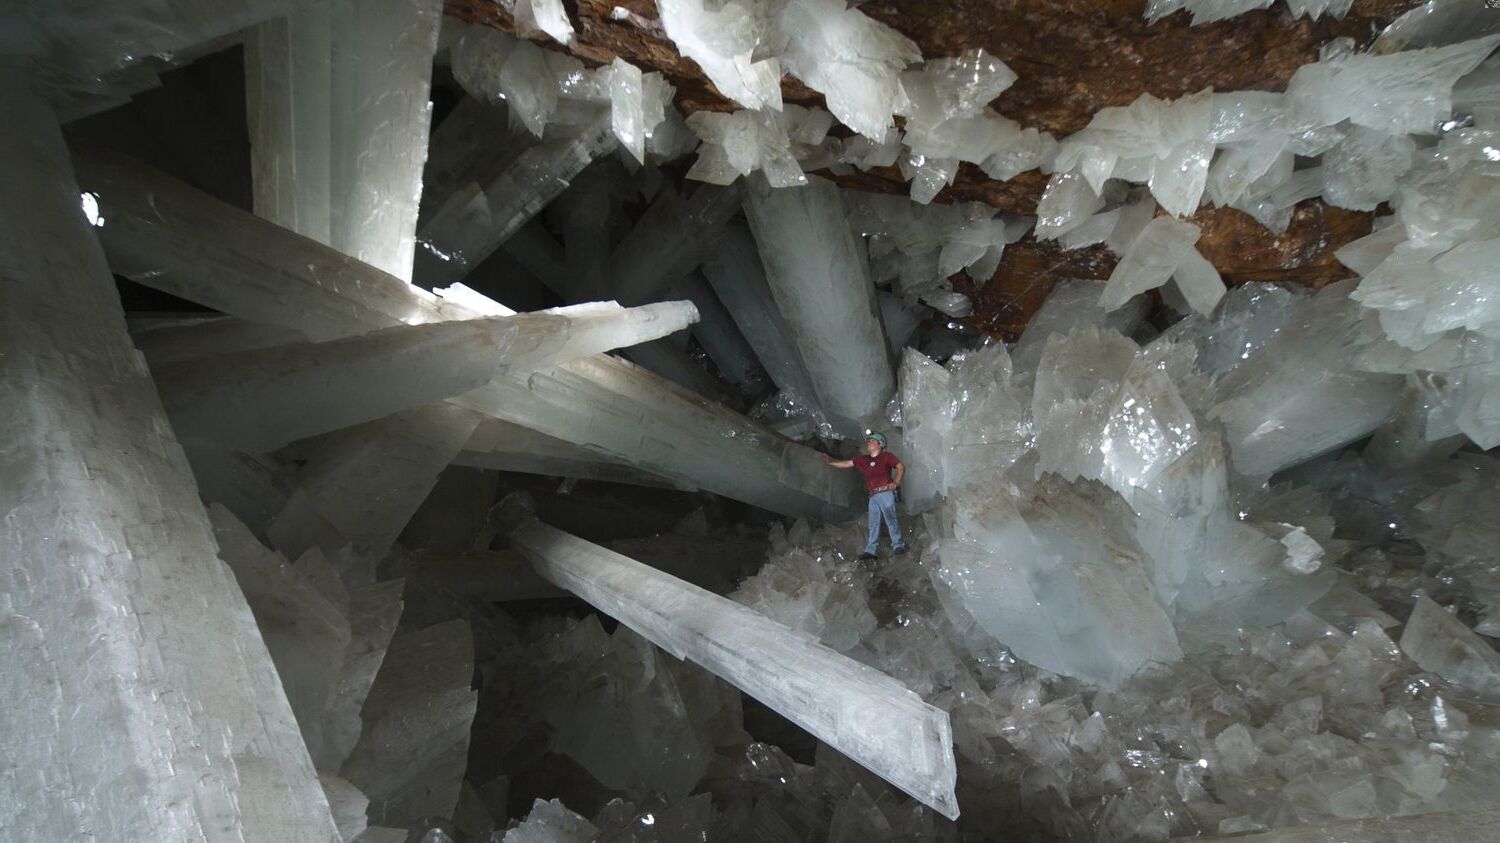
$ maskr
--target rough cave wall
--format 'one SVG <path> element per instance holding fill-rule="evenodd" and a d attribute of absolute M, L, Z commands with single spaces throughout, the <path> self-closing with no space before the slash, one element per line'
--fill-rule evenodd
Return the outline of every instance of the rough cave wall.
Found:
<path fill-rule="evenodd" d="M 1143 92 L 1170 99 L 1204 90 L 1283 90 L 1298 66 L 1317 60 L 1319 47 L 1335 37 L 1349 37 L 1366 47 L 1386 24 L 1417 4 L 1408 0 L 1356 0 L 1345 19 L 1293 20 L 1283 4 L 1194 28 L 1187 13 L 1177 13 L 1148 25 L 1139 0 L 874 0 L 860 5 L 862 12 L 913 39 L 929 60 L 981 48 L 1006 62 L 1021 78 L 991 105 L 1005 117 L 1061 137 L 1083 128 L 1098 109 L 1126 105 Z M 1230 285 L 1254 280 L 1322 285 L 1353 275 L 1333 258 L 1336 249 L 1370 232 L 1374 214 L 1346 211 L 1314 199 L 1300 203 L 1288 232 L 1278 237 L 1238 210 L 1205 206 L 1188 220 L 1203 228 L 1199 249 Z M 716 90 L 693 61 L 680 56 L 661 28 L 654 0 L 580 0 L 565 3 L 577 31 L 569 52 L 591 64 L 607 63 L 618 55 L 648 70 L 660 71 L 677 87 L 676 103 L 683 113 L 738 108 Z M 976 308 L 963 322 L 997 336 L 1014 340 L 1056 280 L 1072 277 L 1107 279 L 1117 258 L 1102 245 L 1069 250 L 1028 236 L 1008 248 L 995 274 L 983 285 L 955 275 L 955 288 L 969 295 Z M 1032 214 L 1048 178 L 1034 170 L 1002 183 L 967 161 L 936 202 L 980 201 L 1012 213 Z M 494 0 L 446 0 L 448 15 L 514 32 L 513 20 Z M 846 187 L 904 194 L 909 188 L 896 167 L 829 177 Z M 782 77 L 784 101 L 804 105 L 823 105 L 823 97 L 789 76 Z M 542 46 L 564 49 L 545 38 Z"/>

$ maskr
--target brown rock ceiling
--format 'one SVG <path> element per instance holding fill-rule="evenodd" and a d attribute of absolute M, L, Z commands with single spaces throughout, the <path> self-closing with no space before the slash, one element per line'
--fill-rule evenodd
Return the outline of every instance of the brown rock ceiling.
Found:
<path fill-rule="evenodd" d="M 1283 3 L 1220 22 L 1192 28 L 1188 14 L 1177 13 L 1150 25 L 1142 18 L 1143 0 L 871 0 L 859 6 L 863 12 L 912 38 L 927 58 L 952 56 L 977 46 L 1002 59 L 1020 76 L 1017 82 L 991 105 L 1012 120 L 1062 136 L 1082 128 L 1099 108 L 1127 104 L 1144 92 L 1171 99 L 1202 90 L 1282 89 L 1299 66 L 1315 60 L 1321 44 L 1344 35 L 1366 46 L 1389 21 L 1416 4 L 1407 0 L 1357 0 L 1344 20 L 1292 20 Z M 1349 275 L 1332 257 L 1338 247 L 1369 232 L 1372 215 L 1331 208 L 1314 199 L 1301 205 L 1287 234 L 1276 237 L 1241 212 L 1205 207 L 1191 219 L 1204 230 L 1199 249 L 1231 283 L 1258 280 L 1322 285 Z M 737 108 L 714 88 L 694 62 L 680 56 L 662 31 L 653 0 L 564 0 L 578 35 L 569 51 L 590 64 L 606 63 L 619 56 L 645 69 L 660 71 L 677 87 L 677 105 L 685 112 Z M 1067 252 L 1029 238 L 1008 248 L 998 271 L 986 284 L 959 283 L 976 300 L 972 326 L 1008 337 L 1021 329 L 1055 280 L 1068 277 L 1108 277 L 1115 258 L 1100 246 Z M 1034 171 L 1000 183 L 967 163 L 937 201 L 981 201 L 1010 212 L 1031 213 L 1047 179 Z M 511 31 L 512 20 L 494 0 L 446 0 L 449 15 Z M 894 167 L 832 178 L 849 188 L 906 193 L 907 187 Z M 820 96 L 789 76 L 782 80 L 784 100 L 804 105 L 821 104 Z M 611 12 L 619 6 L 629 13 L 616 20 Z"/>

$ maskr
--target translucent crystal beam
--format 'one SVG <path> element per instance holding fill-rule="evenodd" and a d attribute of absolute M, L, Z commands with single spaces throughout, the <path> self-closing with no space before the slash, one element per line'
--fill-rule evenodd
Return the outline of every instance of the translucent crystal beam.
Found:
<path fill-rule="evenodd" d="M 862 243 L 852 234 L 837 187 L 822 179 L 812 178 L 806 186 L 775 189 L 761 184 L 751 186 L 745 208 L 764 266 L 767 280 L 810 374 L 822 409 L 847 432 L 857 432 L 865 420 L 881 410 L 894 390 L 894 378 Z"/>
<path fill-rule="evenodd" d="M 440 0 L 337 0 L 261 26 L 250 37 L 246 63 L 247 103 L 252 142 L 253 195 L 257 213 L 404 279 L 411 278 L 418 210 L 430 128 L 430 78 L 442 6 Z"/>
<path fill-rule="evenodd" d="M 85 8 L 52 0 L 21 0 L 5 4 L 0 13 L 0 28 L 5 32 L 7 46 L 26 45 L 36 68 L 51 82 L 68 80 L 85 88 L 101 77 L 152 56 L 173 54 L 292 11 L 316 5 L 316 0 L 194 0 L 166 3 L 155 0 L 125 0 L 104 5 L 90 4 Z"/>
<path fill-rule="evenodd" d="M 522 381 L 505 379 L 460 397 L 456 402 L 484 414 L 537 430 L 672 481 L 675 485 L 700 488 L 785 514 L 825 518 L 847 518 L 863 501 L 863 494 L 851 478 L 827 470 L 813 450 L 796 444 L 716 402 L 705 400 L 643 369 L 611 357 L 602 355 L 581 359 Z"/>
<path fill-rule="evenodd" d="M 419 231 L 419 250 L 414 278 L 426 287 L 456 282 L 494 252 L 507 238 L 556 198 L 587 165 L 616 146 L 607 113 L 571 135 L 546 141 L 526 150 L 496 177 L 484 185 L 472 183 L 454 193 Z"/>
<path fill-rule="evenodd" d="M 729 311 L 778 388 L 798 397 L 801 403 L 811 405 L 816 399 L 811 379 L 772 296 L 751 233 L 742 223 L 730 225 L 714 251 L 703 264 L 703 272 L 724 305 Z"/>
<path fill-rule="evenodd" d="M 534 370 L 679 331 L 693 322 L 696 310 L 689 302 L 672 302 L 627 309 L 611 304 L 593 304 L 527 314 L 397 327 L 324 343 L 302 343 L 210 356 L 159 367 L 155 373 L 164 404 L 180 436 L 255 453 L 266 453 L 292 441 L 384 417 L 398 411 L 460 395 L 505 374 L 523 377 Z"/>
<path fill-rule="evenodd" d="M 511 540 L 546 580 L 571 591 L 676 657 L 692 660 L 757 699 L 908 794 L 947 817 L 957 818 L 959 811 L 954 792 L 956 773 L 948 716 L 887 675 L 844 656 L 756 612 L 641 563 L 527 517 L 511 532 Z"/>
<path fill-rule="evenodd" d="M 474 318 L 479 314 L 223 203 L 127 159 L 86 152 L 78 155 L 87 187 L 99 194 L 110 224 L 98 229 L 115 271 L 143 283 L 252 321 L 296 328 L 314 339 L 346 336 L 392 325 Z M 606 356 L 593 356 L 523 381 L 504 379 L 463 396 L 464 404 L 482 413 L 540 431 L 681 484 L 704 489 L 789 515 L 846 516 L 862 497 L 854 478 L 826 470 L 813 450 L 798 445 L 720 405 L 707 402 L 628 363 Z"/>
<path fill-rule="evenodd" d="M 0 740 L 6 748 L 4 836 L 19 839 L 209 840 L 236 839 L 336 841 L 336 828 L 273 664 L 233 575 L 221 562 L 193 481 L 139 356 L 129 341 L 110 272 L 82 213 L 61 132 L 45 106 L 27 91 L 25 80 L 0 75 L 0 96 L 7 105 L 7 131 L 0 134 L 0 279 L 0 433 L 6 443 L 0 481 L 0 583 L 5 596 L 5 646 L 0 648 Z"/>
<path fill-rule="evenodd" d="M 609 258 L 613 285 L 611 296 L 626 305 L 659 299 L 670 285 L 698 266 L 710 253 L 724 226 L 740 207 L 741 191 L 739 186 L 700 185 L 690 198 L 681 198 L 671 188 L 665 189 Z"/>
<path fill-rule="evenodd" d="M 456 464 L 485 469 L 647 486 L 677 488 L 675 484 L 658 476 L 546 434 L 504 420 L 490 418 L 480 424 L 455 460 Z"/>

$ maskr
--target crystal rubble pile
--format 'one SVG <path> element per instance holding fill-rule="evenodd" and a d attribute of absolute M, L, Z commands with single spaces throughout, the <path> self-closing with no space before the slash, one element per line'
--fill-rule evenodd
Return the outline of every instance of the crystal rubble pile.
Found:
<path fill-rule="evenodd" d="M 1242 831 L 1359 817 L 1478 809 L 1494 805 L 1500 776 L 1492 706 L 1475 697 L 1474 690 L 1427 672 L 1423 649 L 1402 650 L 1386 631 L 1396 623 L 1369 601 L 1325 599 L 1270 628 L 1245 628 L 1234 640 L 1189 654 L 1176 664 L 1107 689 L 1058 676 L 1015 658 L 975 623 L 940 575 L 943 540 L 922 542 L 922 556 L 862 566 L 841 551 L 857 540 L 855 528 L 809 531 L 801 525 L 779 541 L 782 550 L 735 597 L 818 636 L 825 643 L 901 679 L 953 717 L 963 829 L 1005 827 L 1028 839 L 1140 840 Z M 1442 646 L 1477 635 L 1445 631 Z"/>

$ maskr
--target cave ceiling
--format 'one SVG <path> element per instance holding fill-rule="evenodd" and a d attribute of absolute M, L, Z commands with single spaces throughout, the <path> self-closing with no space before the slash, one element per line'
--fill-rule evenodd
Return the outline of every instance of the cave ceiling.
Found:
<path fill-rule="evenodd" d="M 862 12 L 913 39 L 928 60 L 979 47 L 1003 60 L 1020 78 L 990 105 L 1019 124 L 1064 136 L 1084 127 L 1098 109 L 1126 105 L 1144 92 L 1169 100 L 1203 90 L 1282 90 L 1299 66 L 1317 60 L 1319 47 L 1340 36 L 1367 47 L 1385 26 L 1416 3 L 1387 0 L 1356 0 L 1344 19 L 1293 19 L 1283 4 L 1197 27 L 1183 11 L 1148 24 L 1142 0 L 871 0 L 860 5 Z M 1277 236 L 1240 211 L 1203 206 L 1191 219 L 1203 232 L 1198 247 L 1230 284 L 1261 280 L 1321 286 L 1352 274 L 1334 259 L 1335 250 L 1370 231 L 1374 214 L 1346 211 L 1312 199 L 1299 204 L 1289 230 Z M 564 2 L 577 33 L 570 47 L 539 39 L 542 46 L 567 51 L 592 65 L 620 58 L 661 73 L 677 88 L 676 102 L 682 113 L 738 108 L 718 92 L 694 62 L 681 56 L 664 34 L 653 0 Z M 1024 326 L 1055 280 L 1072 277 L 1107 278 L 1116 258 L 1102 246 L 1069 250 L 1028 237 L 1009 247 L 995 275 L 983 283 L 955 277 L 956 287 L 972 296 L 976 312 L 964 321 L 981 330 L 1010 339 Z M 1012 213 L 1033 214 L 1047 177 L 1036 170 L 1000 182 L 967 162 L 935 201 L 979 201 Z M 448 15 L 514 32 L 513 20 L 494 0 L 446 0 Z M 896 167 L 841 175 L 821 173 L 848 188 L 905 194 L 909 187 Z M 809 106 L 822 104 L 822 97 L 788 75 L 782 79 L 784 101 Z"/>

